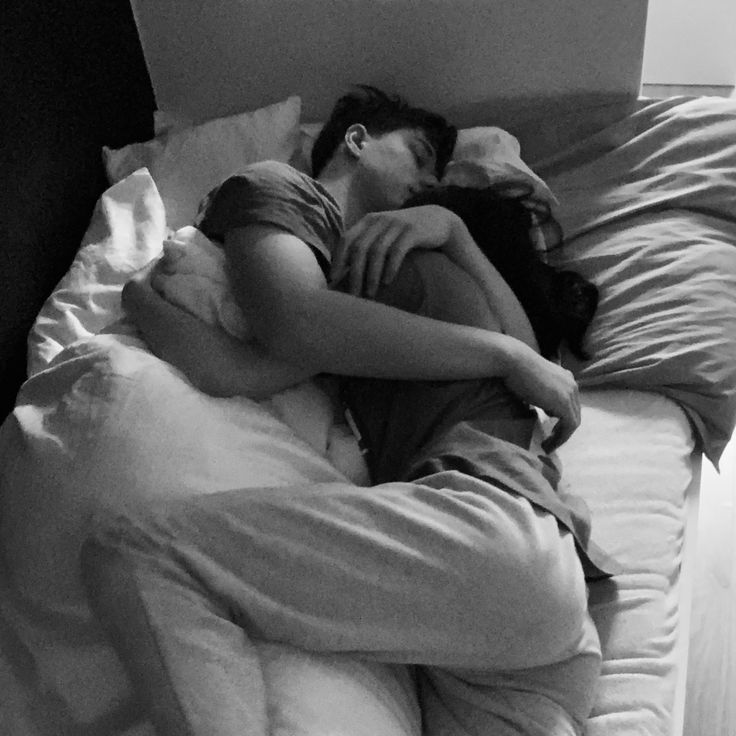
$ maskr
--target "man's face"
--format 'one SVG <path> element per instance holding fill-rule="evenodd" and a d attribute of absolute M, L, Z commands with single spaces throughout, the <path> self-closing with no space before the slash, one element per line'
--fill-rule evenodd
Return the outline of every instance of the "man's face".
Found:
<path fill-rule="evenodd" d="M 416 129 L 400 129 L 389 133 L 374 135 L 368 134 L 361 152 L 359 164 L 359 180 L 367 211 L 381 211 L 399 208 L 410 196 L 426 188 L 437 184 L 436 171 L 436 154 L 423 131 Z"/>

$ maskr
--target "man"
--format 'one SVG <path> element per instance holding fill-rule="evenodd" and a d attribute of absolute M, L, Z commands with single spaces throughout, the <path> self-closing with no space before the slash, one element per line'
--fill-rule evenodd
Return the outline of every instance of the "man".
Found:
<path fill-rule="evenodd" d="M 447 470 L 366 490 L 345 484 L 240 490 L 172 502 L 156 502 L 140 510 L 97 514 L 82 554 L 83 575 L 94 608 L 107 627 L 160 733 L 223 736 L 267 733 L 265 700 L 251 637 L 282 641 L 316 652 L 351 652 L 363 657 L 424 665 L 420 689 L 428 734 L 578 734 L 589 709 L 601 653 L 588 615 L 584 580 L 573 536 L 525 496 L 524 482 L 545 482 L 536 465 L 529 474 L 507 475 L 505 486 Z M 379 378 L 445 380 L 498 377 L 523 398 L 560 418 L 553 443 L 564 441 L 579 421 L 576 388 L 570 374 L 537 356 L 520 308 L 494 270 L 479 259 L 460 220 L 437 208 L 365 218 L 368 211 L 397 207 L 411 193 L 434 182 L 447 155 L 440 149 L 444 122 L 373 90 L 341 100 L 326 130 L 341 129 L 334 152 L 311 180 L 282 165 L 264 164 L 226 182 L 208 198 L 198 223 L 206 234 L 224 243 L 236 293 L 258 340 L 246 347 L 165 304 L 146 284 L 128 286 L 124 301 L 151 347 L 211 393 L 263 395 L 321 372 Z M 449 324 L 327 288 L 331 256 L 354 262 L 353 291 L 376 282 L 379 271 L 360 243 L 391 242 L 399 254 L 416 245 L 445 249 L 487 286 L 484 326 Z M 354 251 L 342 251 L 343 226 Z M 520 338 L 489 331 L 488 327 L 506 330 Z M 317 140 L 316 161 L 325 147 Z"/>

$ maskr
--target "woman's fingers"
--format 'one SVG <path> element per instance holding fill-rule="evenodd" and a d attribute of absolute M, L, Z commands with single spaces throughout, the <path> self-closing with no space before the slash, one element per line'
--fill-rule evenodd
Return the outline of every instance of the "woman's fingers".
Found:
<path fill-rule="evenodd" d="M 542 409 L 550 416 L 558 420 L 549 437 L 543 443 L 544 451 L 552 451 L 567 441 L 580 424 L 580 403 L 578 386 L 572 373 L 558 365 L 547 360 L 530 350 L 522 350 L 517 353 L 517 360 L 513 362 L 511 369 L 505 379 L 507 386 L 523 400 Z"/>
<path fill-rule="evenodd" d="M 350 253 L 348 266 L 349 270 L 350 293 L 356 296 L 364 295 L 366 276 L 372 269 L 380 268 L 382 263 L 382 250 L 391 225 L 385 222 L 377 221 L 360 233 L 349 245 Z"/>
<path fill-rule="evenodd" d="M 564 369 L 560 368 L 568 385 L 557 406 L 553 409 L 545 410 L 558 419 L 550 435 L 543 441 L 542 446 L 546 452 L 551 452 L 566 442 L 579 427 L 581 418 L 579 391 L 572 373 Z"/>

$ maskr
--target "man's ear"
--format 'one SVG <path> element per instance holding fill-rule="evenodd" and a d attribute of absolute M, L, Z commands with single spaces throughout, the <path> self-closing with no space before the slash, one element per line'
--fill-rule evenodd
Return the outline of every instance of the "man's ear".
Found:
<path fill-rule="evenodd" d="M 344 141 L 348 154 L 355 158 L 359 158 L 366 141 L 369 135 L 364 125 L 356 123 L 349 126 L 345 132 Z"/>

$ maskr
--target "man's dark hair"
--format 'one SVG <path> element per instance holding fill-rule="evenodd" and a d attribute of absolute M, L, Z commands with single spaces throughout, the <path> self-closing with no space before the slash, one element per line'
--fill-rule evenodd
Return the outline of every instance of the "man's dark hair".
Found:
<path fill-rule="evenodd" d="M 451 185 L 434 188 L 413 196 L 404 206 L 439 205 L 451 210 L 461 217 L 482 252 L 495 266 L 518 298 L 528 317 L 543 356 L 554 356 L 563 340 L 575 356 L 584 360 L 589 358 L 583 347 L 583 339 L 597 309 L 599 296 L 597 287 L 574 271 L 556 269 L 543 261 L 535 246 L 533 232 L 539 228 L 545 233 L 547 251 L 563 244 L 562 229 L 551 214 L 548 205 L 533 198 L 530 186 L 526 191 L 518 184 L 502 185 L 483 188 L 469 188 Z M 548 241 L 551 234 L 555 242 Z"/>
<path fill-rule="evenodd" d="M 423 109 L 411 106 L 399 96 L 388 94 L 370 85 L 357 85 L 355 90 L 339 98 L 315 142 L 311 153 L 312 175 L 318 176 L 343 140 L 346 131 L 352 124 L 362 124 L 371 135 L 379 135 L 406 128 L 422 130 L 436 153 L 436 173 L 440 177 L 452 154 L 458 131 L 441 116 Z"/>

